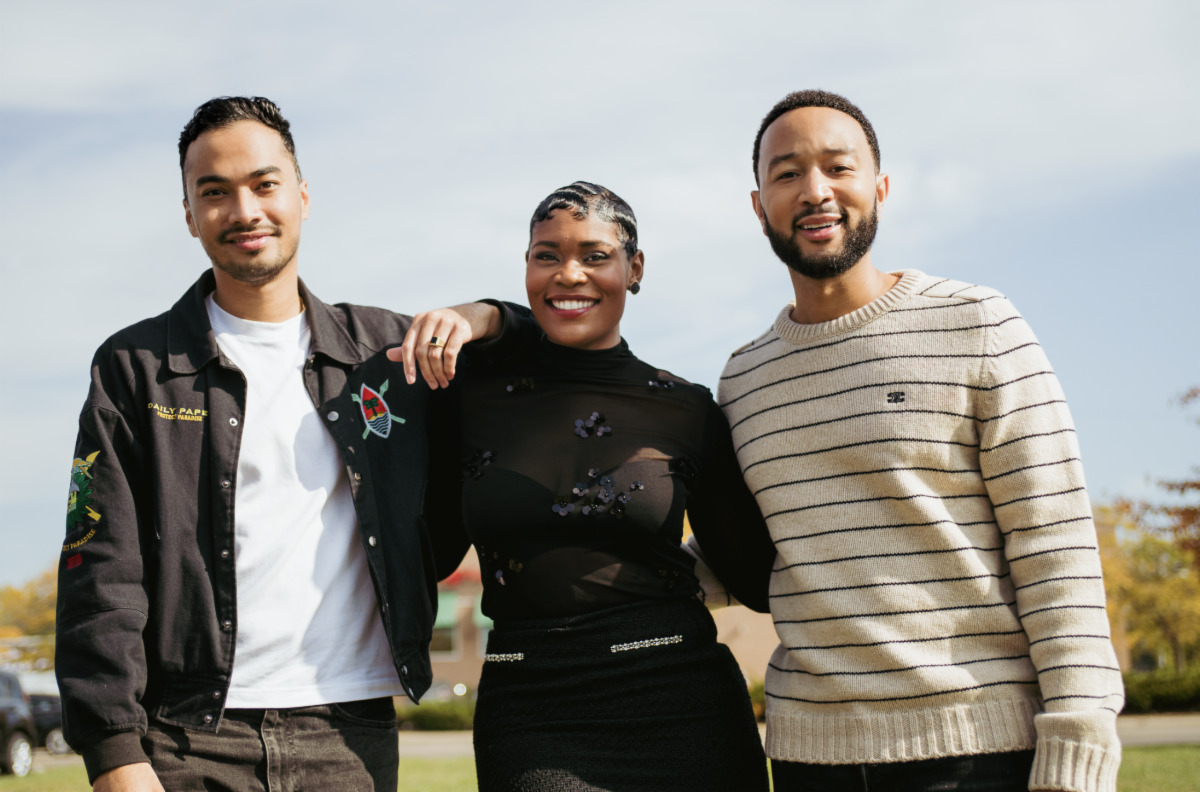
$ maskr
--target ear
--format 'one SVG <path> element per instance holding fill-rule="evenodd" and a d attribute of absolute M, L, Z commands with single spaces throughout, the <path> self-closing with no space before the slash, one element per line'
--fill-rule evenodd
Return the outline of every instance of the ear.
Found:
<path fill-rule="evenodd" d="M 765 213 L 761 203 L 760 190 L 755 190 L 750 193 L 753 209 L 760 222 L 764 235 L 767 235 L 767 225 L 765 217 Z"/>
<path fill-rule="evenodd" d="M 630 260 L 630 275 L 627 286 L 635 282 L 639 282 L 643 279 L 644 273 L 644 255 L 643 251 L 639 249 Z"/>
<path fill-rule="evenodd" d="M 885 173 L 882 173 L 877 176 L 877 183 L 876 190 L 877 196 L 876 200 L 879 205 L 884 204 L 889 194 L 890 184 L 889 176 Z"/>
<path fill-rule="evenodd" d="M 301 180 L 299 187 L 302 206 L 302 220 L 307 220 L 309 216 L 310 206 L 309 197 L 306 180 Z"/>
<path fill-rule="evenodd" d="M 185 221 L 190 234 L 193 238 L 199 238 L 199 235 L 195 226 L 188 199 L 184 198 L 182 202 L 185 212 Z"/>

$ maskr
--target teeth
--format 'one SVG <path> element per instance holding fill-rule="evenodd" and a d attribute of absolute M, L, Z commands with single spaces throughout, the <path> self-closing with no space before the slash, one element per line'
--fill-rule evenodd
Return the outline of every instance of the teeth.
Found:
<path fill-rule="evenodd" d="M 589 307 L 594 304 L 594 301 L 586 300 L 552 300 L 552 306 L 559 310 L 581 310 Z"/>
<path fill-rule="evenodd" d="M 837 221 L 833 221 L 820 225 L 801 225 L 801 228 L 805 230 L 817 230 L 830 227 L 837 225 Z"/>

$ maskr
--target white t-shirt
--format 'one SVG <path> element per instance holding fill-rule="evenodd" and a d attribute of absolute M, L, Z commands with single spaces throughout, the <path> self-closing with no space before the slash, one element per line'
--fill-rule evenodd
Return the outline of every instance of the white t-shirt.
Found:
<path fill-rule="evenodd" d="M 403 694 L 391 657 L 359 532 L 347 475 L 337 447 L 324 426 L 304 384 L 303 369 L 310 352 L 311 333 L 305 312 L 280 324 L 242 320 L 221 309 L 210 294 L 205 305 L 220 351 L 242 371 L 248 384 L 237 475 L 234 515 L 237 600 L 237 637 L 228 708 L 290 708 Z"/>

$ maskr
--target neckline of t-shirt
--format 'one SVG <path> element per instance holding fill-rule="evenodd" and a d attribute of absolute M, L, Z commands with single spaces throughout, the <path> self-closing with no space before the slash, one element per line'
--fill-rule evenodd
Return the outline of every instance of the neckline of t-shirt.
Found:
<path fill-rule="evenodd" d="M 212 294 L 206 297 L 206 306 L 212 329 L 215 334 L 228 334 L 268 341 L 283 340 L 300 337 L 308 327 L 307 310 L 305 306 L 299 314 L 281 322 L 265 322 L 245 319 L 229 313 L 217 304 Z"/>
<path fill-rule="evenodd" d="M 909 269 L 896 272 L 902 277 L 892 288 L 868 304 L 850 313 L 826 322 L 807 324 L 798 323 L 791 319 L 791 312 L 795 306 L 794 301 L 790 302 L 781 310 L 773 326 L 773 330 L 783 341 L 794 344 L 805 344 L 818 339 L 839 335 L 855 330 L 896 308 L 915 292 L 919 283 L 926 277 L 922 271 Z"/>

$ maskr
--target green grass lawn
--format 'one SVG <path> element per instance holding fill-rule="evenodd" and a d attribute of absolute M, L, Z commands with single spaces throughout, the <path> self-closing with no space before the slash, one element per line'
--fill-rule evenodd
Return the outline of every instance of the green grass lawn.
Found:
<path fill-rule="evenodd" d="M 1130 748 L 1125 749 L 1118 785 L 1119 792 L 1195 792 L 1200 784 L 1200 746 L 1162 746 Z M 399 792 L 472 792 L 476 789 L 473 760 L 469 758 L 437 759 L 420 759 L 404 758 L 400 760 Z M 0 775 L 0 792 L 90 792 L 82 765 L 58 768 L 19 779 Z"/>

